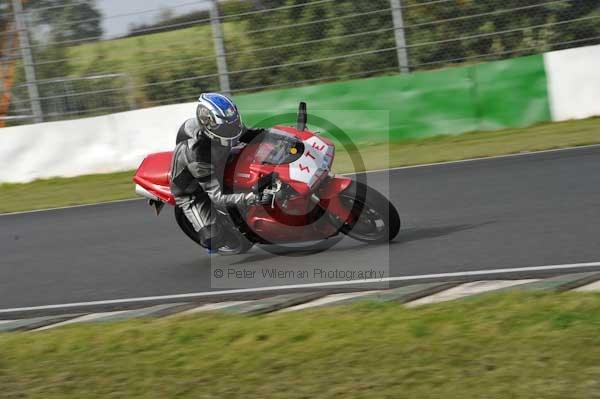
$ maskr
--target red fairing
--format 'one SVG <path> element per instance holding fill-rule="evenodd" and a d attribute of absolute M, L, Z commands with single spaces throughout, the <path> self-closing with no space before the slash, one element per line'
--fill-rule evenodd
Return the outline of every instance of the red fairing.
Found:
<path fill-rule="evenodd" d="M 246 225 L 265 241 L 275 243 L 308 241 L 322 239 L 337 234 L 339 225 L 333 223 L 331 215 L 340 222 L 347 222 L 353 219 L 351 212 L 339 201 L 339 194 L 348 188 L 352 180 L 345 177 L 329 175 L 335 154 L 334 144 L 328 139 L 309 131 L 300 131 L 292 127 L 275 126 L 264 140 L 234 149 L 226 168 L 224 176 L 224 186 L 228 192 L 244 192 L 251 191 L 261 177 L 272 172 L 276 172 L 285 189 L 292 193 L 284 202 L 275 202 L 275 206 L 253 206 L 248 208 L 245 218 Z M 175 202 L 169 188 L 170 172 L 173 152 L 163 152 L 149 155 L 145 158 L 135 174 L 134 181 L 151 194 L 174 206 Z M 324 214 L 321 208 L 325 209 L 328 214 Z"/>
<path fill-rule="evenodd" d="M 330 199 L 339 195 L 340 193 L 348 188 L 352 182 L 352 179 L 342 176 L 335 175 L 328 179 L 325 184 L 320 187 L 319 194 L 320 199 Z"/>
<path fill-rule="evenodd" d="M 144 159 L 134 175 L 134 182 L 138 184 L 151 193 L 155 195 L 161 200 L 175 206 L 175 201 L 170 189 L 170 172 L 173 152 L 162 152 L 149 155 Z"/>
<path fill-rule="evenodd" d="M 344 206 L 339 199 L 339 194 L 348 188 L 352 182 L 352 179 L 341 176 L 335 176 L 330 178 L 322 184 L 319 190 L 318 195 L 320 199 L 320 205 L 330 213 L 336 216 L 340 220 L 345 221 L 348 223 L 352 222 L 353 217 L 349 209 Z"/>

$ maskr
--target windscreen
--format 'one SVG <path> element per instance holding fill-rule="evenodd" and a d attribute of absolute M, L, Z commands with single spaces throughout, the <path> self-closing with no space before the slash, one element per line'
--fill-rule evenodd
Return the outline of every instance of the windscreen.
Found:
<path fill-rule="evenodd" d="M 258 163 L 278 165 L 291 163 L 298 159 L 303 154 L 304 148 L 304 143 L 295 137 L 273 132 L 271 131 L 263 136 L 259 149 L 256 154 L 256 160 Z"/>

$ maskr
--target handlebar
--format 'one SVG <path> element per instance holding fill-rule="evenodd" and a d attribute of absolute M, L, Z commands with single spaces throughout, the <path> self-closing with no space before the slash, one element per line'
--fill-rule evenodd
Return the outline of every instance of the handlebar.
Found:
<path fill-rule="evenodd" d="M 268 187 L 273 185 L 276 179 L 278 179 L 279 175 L 277 172 L 272 172 L 268 174 L 261 177 L 257 183 L 252 187 L 252 191 L 256 194 L 260 194 L 261 193 Z"/>

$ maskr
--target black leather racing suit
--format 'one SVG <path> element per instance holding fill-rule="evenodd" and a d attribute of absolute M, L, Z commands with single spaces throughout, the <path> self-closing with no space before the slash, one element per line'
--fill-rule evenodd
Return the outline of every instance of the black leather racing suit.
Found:
<path fill-rule="evenodd" d="M 214 207 L 223 209 L 229 206 L 239 206 L 246 205 L 245 194 L 223 194 L 222 187 L 224 170 L 230 152 L 229 148 L 221 146 L 202 134 L 197 135 L 201 128 L 195 118 L 191 118 L 181 126 L 177 135 L 177 143 L 174 153 L 171 172 L 171 190 L 176 199 L 176 203 L 182 210 L 198 234 L 202 247 L 213 249 L 217 249 L 224 244 L 222 229 L 218 226 Z M 264 130 L 260 129 L 246 129 L 239 140 L 248 143 Z"/>

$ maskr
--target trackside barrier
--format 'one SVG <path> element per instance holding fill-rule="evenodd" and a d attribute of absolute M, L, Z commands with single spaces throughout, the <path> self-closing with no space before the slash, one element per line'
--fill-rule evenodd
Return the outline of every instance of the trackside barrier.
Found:
<path fill-rule="evenodd" d="M 345 112 L 331 120 L 357 142 L 376 142 L 389 139 L 421 138 L 438 135 L 527 126 L 541 122 L 589 117 L 600 114 L 600 69 L 592 66 L 600 64 L 600 46 L 591 46 L 545 54 L 433 71 L 356 80 L 235 96 L 247 125 L 253 125 L 271 116 L 295 111 L 299 100 L 307 101 L 311 111 L 328 118 L 327 110 L 388 111 L 391 120 L 381 121 L 376 118 L 364 118 L 364 112 L 358 112 L 354 119 Z M 138 110 L 97 117 L 6 128 L 0 130 L 0 182 L 23 182 L 58 176 L 67 177 L 88 174 L 124 171 L 136 168 L 146 154 L 173 149 L 176 130 L 184 120 L 194 115 L 194 103 L 186 103 Z"/>

